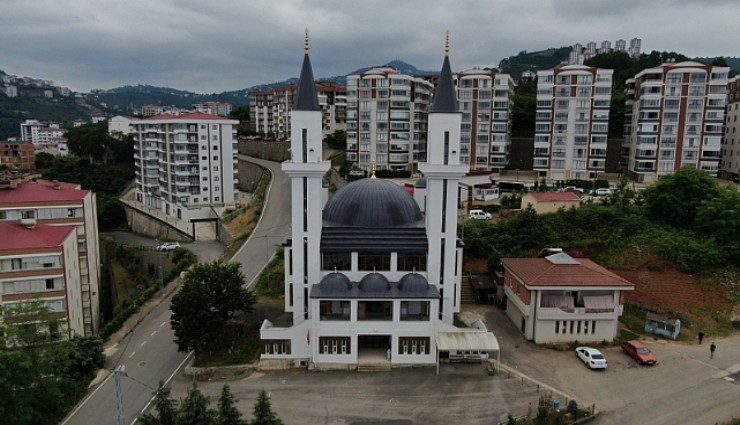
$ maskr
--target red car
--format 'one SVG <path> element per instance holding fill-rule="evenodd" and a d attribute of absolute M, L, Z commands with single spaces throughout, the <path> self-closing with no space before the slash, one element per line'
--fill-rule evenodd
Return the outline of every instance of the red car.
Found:
<path fill-rule="evenodd" d="M 637 340 L 625 341 L 627 342 L 622 343 L 621 347 L 624 352 L 628 355 L 635 359 L 639 363 L 645 365 L 653 365 L 657 363 L 657 359 L 655 355 L 643 344 Z"/>

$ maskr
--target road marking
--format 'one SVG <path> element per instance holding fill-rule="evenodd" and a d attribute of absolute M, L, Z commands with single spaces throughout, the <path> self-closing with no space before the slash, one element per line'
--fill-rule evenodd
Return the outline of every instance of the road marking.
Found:
<path fill-rule="evenodd" d="M 107 378 L 102 382 L 98 386 L 89 396 L 80 403 L 60 425 L 66 425 L 77 413 L 106 383 L 114 374 L 109 374 Z"/>
<path fill-rule="evenodd" d="M 135 353 L 135 351 L 131 353 L 128 357 L 129 359 L 133 357 Z"/>
<path fill-rule="evenodd" d="M 190 358 L 193 354 L 193 351 L 190 351 L 188 354 L 178 366 L 167 379 L 162 386 L 167 386 L 177 372 Z M 144 414 L 154 400 L 156 396 L 156 390 L 151 398 L 144 407 L 141 411 L 141 414 Z M 129 425 L 134 425 L 138 418 L 137 418 Z M 59 425 L 64 425 L 63 423 Z"/>
<path fill-rule="evenodd" d="M 156 330 L 154 331 L 150 334 L 150 336 L 154 336 L 157 332 Z"/>
<path fill-rule="evenodd" d="M 168 322 L 165 321 L 161 323 L 160 326 L 161 327 L 162 327 Z"/>
<path fill-rule="evenodd" d="M 139 345 L 143 347 L 147 342 L 148 341 L 144 341 Z"/>

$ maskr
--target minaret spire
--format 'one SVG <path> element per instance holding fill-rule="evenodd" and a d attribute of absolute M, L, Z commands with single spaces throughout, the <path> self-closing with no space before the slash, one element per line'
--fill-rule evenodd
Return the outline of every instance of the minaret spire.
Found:
<path fill-rule="evenodd" d="M 457 107 L 457 102 L 454 84 L 449 59 L 450 44 L 449 39 L 449 33 L 447 31 L 445 41 L 445 53 L 443 65 L 441 72 L 437 89 L 432 107 L 431 112 L 444 113 L 454 113 L 458 112 Z"/>
<path fill-rule="evenodd" d="M 316 111 L 320 111 L 320 108 L 318 99 L 311 65 L 309 57 L 309 34 L 306 28 L 304 42 L 304 58 L 299 81 L 294 103 L 293 110 Z"/>
<path fill-rule="evenodd" d="M 449 57 L 450 48 L 449 37 L 449 31 L 446 31 L 445 48 L 445 57 Z"/>

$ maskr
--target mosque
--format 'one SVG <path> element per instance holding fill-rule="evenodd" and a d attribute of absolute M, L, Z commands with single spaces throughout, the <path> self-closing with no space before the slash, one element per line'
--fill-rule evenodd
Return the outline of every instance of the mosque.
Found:
<path fill-rule="evenodd" d="M 495 337 L 479 322 L 467 329 L 453 326 L 454 316 L 460 309 L 463 244 L 457 237 L 458 183 L 468 170 L 468 166 L 459 162 L 461 121 L 449 59 L 449 39 L 446 43 L 444 60 L 428 122 L 427 162 L 418 166 L 424 177 L 417 182 L 413 197 L 398 184 L 371 176 L 351 183 L 329 196 L 324 177 L 331 164 L 322 159 L 322 118 L 315 86 L 306 35 L 305 50 L 299 83 L 291 116 L 291 160 L 284 162 L 281 167 L 291 180 L 292 217 L 290 238 L 284 243 L 285 265 L 285 312 L 292 314 L 292 323 L 280 324 L 265 320 L 261 328 L 261 366 L 265 368 L 293 367 L 357 369 L 366 363 L 396 367 L 439 364 L 440 360 L 469 357 L 483 359 L 499 350 Z"/>

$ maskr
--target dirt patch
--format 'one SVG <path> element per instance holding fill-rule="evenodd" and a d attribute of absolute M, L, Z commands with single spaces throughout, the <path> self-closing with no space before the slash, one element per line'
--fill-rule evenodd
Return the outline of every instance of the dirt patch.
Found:
<path fill-rule="evenodd" d="M 242 236 L 251 232 L 255 225 L 255 212 L 250 208 L 242 208 L 244 209 L 237 210 L 231 218 L 225 224 L 230 234 L 237 238 Z"/>
<path fill-rule="evenodd" d="M 635 290 L 626 293 L 625 300 L 647 307 L 659 310 L 694 313 L 728 312 L 732 309 L 728 297 L 728 289 L 720 285 L 700 285 L 699 280 L 695 277 L 676 270 L 652 271 L 646 270 L 612 270 L 617 274 L 631 282 L 635 285 Z"/>
<path fill-rule="evenodd" d="M 466 259 L 464 262 L 464 268 L 466 272 L 477 274 L 483 274 L 488 273 L 487 259 L 481 258 L 475 258 L 471 259 Z"/>

